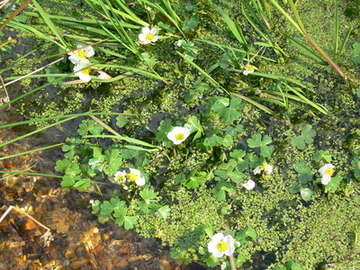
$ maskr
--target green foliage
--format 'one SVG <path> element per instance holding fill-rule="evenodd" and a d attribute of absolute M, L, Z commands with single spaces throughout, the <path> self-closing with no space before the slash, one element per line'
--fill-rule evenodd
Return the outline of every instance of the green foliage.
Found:
<path fill-rule="evenodd" d="M 359 42 L 355 42 L 352 46 L 350 53 L 352 58 L 352 61 L 357 64 L 360 64 L 360 44 Z"/>
<path fill-rule="evenodd" d="M 114 77 L 107 82 L 95 78 L 88 84 L 64 84 L 48 87 L 27 98 L 17 109 L 30 118 L 65 114 L 75 110 L 122 111 L 133 115 L 102 119 L 120 128 L 121 136 L 106 137 L 103 126 L 90 119 L 80 124 L 75 137 L 69 137 L 63 147 L 64 159 L 56 162 L 56 170 L 63 175 L 62 188 L 101 194 L 102 198 L 92 203 L 92 213 L 97 214 L 100 222 L 113 222 L 127 229 L 132 229 L 145 237 L 157 238 L 170 247 L 172 257 L 184 263 L 196 262 L 215 268 L 224 263 L 224 258 L 217 259 L 207 251 L 207 244 L 216 232 L 230 233 L 240 245 L 234 254 L 237 267 L 260 269 L 271 267 L 288 270 L 313 269 L 321 263 L 335 263 L 351 266 L 350 258 L 356 263 L 360 261 L 357 230 L 360 223 L 357 213 L 359 198 L 360 159 L 356 127 L 359 119 L 358 103 L 350 85 L 339 80 L 301 40 L 292 36 L 293 30 L 285 23 L 276 10 L 261 1 L 238 1 L 218 2 L 219 8 L 211 1 L 138 1 L 134 10 L 120 1 L 87 1 L 83 8 L 75 1 L 38 1 L 44 21 L 31 9 L 28 25 L 42 33 L 25 34 L 35 39 L 37 56 L 64 53 L 55 43 L 59 40 L 73 48 L 80 39 L 84 45 L 102 41 L 95 45 L 94 68 L 100 68 Z M 335 2 L 325 4 L 320 1 L 298 1 L 299 12 L 312 12 L 305 20 L 311 34 L 324 41 L 325 48 L 333 45 L 327 21 Z M 358 42 L 353 34 L 348 36 L 352 48 L 339 61 L 349 74 L 357 79 Z M 114 175 L 120 171 L 129 172 L 129 168 L 138 168 L 147 183 L 143 186 L 115 182 Z M 6 61 L 16 74 L 27 74 L 42 62 L 31 54 L 16 62 Z M 158 27 L 160 39 L 154 44 L 142 45 L 137 43 L 140 30 L 145 25 Z M 166 136 L 174 126 L 187 126 L 191 131 L 190 137 L 179 145 L 174 145 Z M 320 182 L 318 169 L 326 162 L 336 166 L 336 173 L 325 187 Z M 65 60 L 60 64 L 47 69 L 47 79 L 51 81 L 53 73 L 72 73 L 72 65 Z M 273 174 L 254 175 L 254 169 L 267 163 L 275 167 Z M 260 69 L 252 76 L 242 75 L 243 67 L 249 60 Z M 356 32 L 353 22 L 346 21 L 339 11 L 338 24 Z M 332 114 L 322 115 L 309 111 L 308 104 L 322 112 L 320 104 L 324 104 Z M 241 185 L 251 178 L 255 180 L 256 188 L 250 192 Z M 148 151 L 143 150 L 152 144 L 160 145 Z M 338 36 L 345 35 L 340 26 Z M 218 20 L 218 14 L 223 14 L 223 21 Z M 63 128 L 69 133 L 72 126 Z M 324 26 L 325 32 L 316 28 Z M 60 39 L 49 39 L 55 35 Z M 24 16 L 17 21 L 24 22 Z"/>
<path fill-rule="evenodd" d="M 268 157 L 270 157 L 273 151 L 274 147 L 275 146 L 268 146 L 272 141 L 270 137 L 267 135 L 266 135 L 262 138 L 261 134 L 257 133 L 247 140 L 248 146 L 251 148 L 260 148 L 260 155 L 265 158 Z"/>
<path fill-rule="evenodd" d="M 305 149 L 307 143 L 308 144 L 312 144 L 314 140 L 313 138 L 316 134 L 316 131 L 312 129 L 312 126 L 307 124 L 305 125 L 304 125 L 299 136 L 294 137 L 291 141 L 291 144 L 295 147 L 302 150 Z"/>

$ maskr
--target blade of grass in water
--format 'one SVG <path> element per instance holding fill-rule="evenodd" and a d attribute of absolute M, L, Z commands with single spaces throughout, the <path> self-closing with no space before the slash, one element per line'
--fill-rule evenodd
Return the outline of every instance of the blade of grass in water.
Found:
<path fill-rule="evenodd" d="M 27 175 L 40 176 L 51 177 L 58 178 L 62 179 L 63 177 L 63 176 L 48 174 L 38 173 L 34 173 L 22 171 L 0 171 L 0 174 L 22 174 Z M 2 177 L 1 179 L 3 179 Z"/>
<path fill-rule="evenodd" d="M 336 1 L 335 2 L 335 11 L 334 26 L 334 30 L 333 47 L 333 55 L 337 55 L 338 54 L 339 46 L 339 18 L 338 9 Z"/>
<path fill-rule="evenodd" d="M 41 151 L 52 148 L 63 145 L 65 143 L 58 143 L 60 144 L 56 144 L 48 146 L 43 147 L 30 150 L 15 154 L 2 157 L 0 157 L 0 160 L 4 160 L 6 159 L 15 157 L 23 155 L 28 154 L 35 152 Z"/>
<path fill-rule="evenodd" d="M 86 135 L 88 136 L 83 136 L 83 138 L 109 138 L 119 140 L 123 140 L 127 142 L 144 146 L 154 148 L 159 148 L 158 146 L 152 145 L 148 143 L 144 142 L 140 140 L 125 136 L 117 135 Z"/>
<path fill-rule="evenodd" d="M 5 22 L 0 25 L 0 31 L 4 29 L 8 23 L 9 24 L 29 3 L 32 0 L 26 0 L 18 9 L 14 11 L 11 15 Z"/>
<path fill-rule="evenodd" d="M 244 35 L 242 31 L 236 23 L 231 19 L 227 13 L 218 6 L 215 7 L 222 16 L 222 18 L 224 21 L 228 26 L 230 30 L 235 37 L 245 50 L 248 51 L 249 49 L 249 47 Z"/>
<path fill-rule="evenodd" d="M 61 47 L 65 49 L 66 48 L 68 47 L 67 43 L 64 39 L 62 35 L 52 21 L 47 14 L 42 8 L 36 0 L 32 0 L 32 2 L 36 8 L 46 24 L 51 30 L 53 33 L 58 39 L 62 45 Z"/>
<path fill-rule="evenodd" d="M 0 110 L 5 108 L 11 104 L 21 99 L 38 91 L 46 87 L 54 84 L 63 80 L 65 78 L 62 78 L 55 80 L 52 82 L 50 82 L 34 89 L 33 89 L 26 93 L 22 95 L 12 99 L 10 102 L 6 103 L 1 106 L 0 105 Z M 70 73 L 69 75 L 65 77 L 68 77 L 72 75 Z"/>
<path fill-rule="evenodd" d="M 41 128 L 36 129 L 36 130 L 23 135 L 5 142 L 0 144 L 0 148 L 11 143 L 15 142 L 30 136 L 34 134 L 38 133 L 42 131 L 50 128 L 57 125 L 65 122 L 77 118 L 75 117 L 70 117 L 68 118 L 46 126 Z"/>
<path fill-rule="evenodd" d="M 133 114 L 120 113 L 108 112 L 87 112 L 89 113 L 84 113 L 72 114 L 57 116 L 40 118 L 24 121 L 18 122 L 2 125 L 1 124 L 0 129 L 3 128 L 7 128 L 16 126 L 21 125 L 29 124 L 39 122 L 52 120 L 56 120 L 64 118 L 75 117 L 80 117 L 84 116 L 97 115 L 135 115 Z"/>

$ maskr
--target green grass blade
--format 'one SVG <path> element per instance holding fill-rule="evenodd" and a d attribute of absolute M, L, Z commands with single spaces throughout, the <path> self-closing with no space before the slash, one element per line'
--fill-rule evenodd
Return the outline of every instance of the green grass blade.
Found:
<path fill-rule="evenodd" d="M 306 97 L 297 90 L 294 88 L 288 85 L 286 86 L 294 93 L 305 103 L 311 106 L 320 112 L 326 115 L 327 113 L 328 115 L 328 110 L 323 106 L 319 104 L 317 104 L 313 102 Z"/>
<path fill-rule="evenodd" d="M 352 34 L 353 28 L 350 28 L 346 33 L 344 38 L 340 45 L 337 56 L 337 61 L 338 59 L 343 53 L 346 45 L 350 37 L 351 32 Z"/>
<path fill-rule="evenodd" d="M 58 82 L 63 81 L 64 78 L 60 78 L 58 79 L 53 81 L 31 90 L 28 92 L 24 93 L 24 94 L 12 99 L 11 101 L 4 104 L 0 106 L 0 110 L 3 109 L 17 101 L 40 90 L 46 87 L 54 84 Z M 68 77 L 72 75 L 72 74 L 65 76 Z"/>
<path fill-rule="evenodd" d="M 333 48 L 333 53 L 336 57 L 338 55 L 339 49 L 339 17 L 337 4 L 335 1 L 335 10 L 334 27 Z"/>
<path fill-rule="evenodd" d="M 140 140 L 125 136 L 117 135 L 86 135 L 88 136 L 83 136 L 83 138 L 109 138 L 119 140 L 123 140 L 130 143 L 140 145 L 147 147 L 154 148 L 161 148 L 158 146 L 156 146 L 145 142 Z"/>
<path fill-rule="evenodd" d="M 5 124 L 0 126 L 0 129 L 5 128 L 7 128 L 16 126 L 29 124 L 38 122 L 56 120 L 65 118 L 76 117 L 80 117 L 94 115 L 92 116 L 105 115 L 131 115 L 133 114 L 129 114 L 110 112 L 87 112 L 89 113 L 84 113 L 70 114 L 57 116 L 40 118 L 23 121 L 13 123 Z"/>
<path fill-rule="evenodd" d="M 32 2 L 36 8 L 46 24 L 61 43 L 62 45 L 61 47 L 65 49 L 66 48 L 68 48 L 67 42 L 64 40 L 62 35 L 47 14 L 38 3 L 36 0 L 32 0 Z"/>
<path fill-rule="evenodd" d="M 24 138 L 28 137 L 32 135 L 40 132 L 62 123 L 73 119 L 77 117 L 70 117 L 68 118 L 46 126 L 35 130 L 35 131 L 30 132 L 18 137 L 0 144 L 0 148 L 11 143 L 18 141 Z"/>
<path fill-rule="evenodd" d="M 60 144 L 56 144 L 48 146 L 43 147 L 30 150 L 15 154 L 2 157 L 0 157 L 0 160 L 4 160 L 6 159 L 15 157 L 36 152 L 52 148 L 63 145 L 65 143 L 58 143 Z"/>
<path fill-rule="evenodd" d="M 285 35 L 289 40 L 293 42 L 293 46 L 294 45 L 297 47 L 307 55 L 312 58 L 318 62 L 322 64 L 325 64 L 326 62 L 323 58 L 313 51 L 306 45 L 303 43 L 298 39 L 292 37 L 286 34 Z"/>
<path fill-rule="evenodd" d="M 38 37 L 53 43 L 60 47 L 63 47 L 63 45 L 55 40 L 51 38 L 50 38 L 43 33 L 33 27 L 15 21 L 11 21 L 9 24 L 9 26 L 16 28 L 14 29 L 24 30 L 33 33 Z"/>
<path fill-rule="evenodd" d="M 235 37 L 245 50 L 248 51 L 249 49 L 249 47 L 246 39 L 243 33 L 236 23 L 232 20 L 226 12 L 219 7 L 217 5 L 216 8 L 218 11 L 222 16 L 222 18 L 224 21 L 228 26 L 230 30 Z"/>
<path fill-rule="evenodd" d="M 38 173 L 34 173 L 22 171 L 0 171 L 0 174 L 22 174 L 26 175 L 41 176 L 49 177 L 60 178 L 61 178 L 62 180 L 63 176 L 48 174 Z M 1 179 L 3 179 L 2 177 Z"/>
<path fill-rule="evenodd" d="M 119 65 L 105 64 L 100 64 L 96 66 L 101 67 L 116 68 L 132 72 L 133 73 L 139 74 L 144 76 L 158 80 L 165 81 L 163 82 L 168 83 L 166 79 L 165 79 L 155 72 L 153 73 L 141 69 Z"/>
<path fill-rule="evenodd" d="M 267 113 L 271 115 L 272 115 L 276 114 L 271 110 L 265 106 L 257 102 L 252 99 L 242 95 L 238 93 L 230 92 L 230 95 L 232 95 L 236 97 L 238 97 L 257 107 Z"/>

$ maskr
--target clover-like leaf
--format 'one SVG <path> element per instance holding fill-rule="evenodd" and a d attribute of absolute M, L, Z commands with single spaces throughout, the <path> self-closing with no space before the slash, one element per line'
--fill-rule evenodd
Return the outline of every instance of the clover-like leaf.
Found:
<path fill-rule="evenodd" d="M 227 182 L 221 181 L 222 182 L 218 182 L 212 190 L 212 192 L 215 198 L 220 201 L 225 200 L 226 196 L 226 192 L 231 192 L 235 191 L 233 185 Z"/>
<path fill-rule="evenodd" d="M 104 156 L 106 163 L 106 165 L 104 169 L 103 170 L 105 174 L 109 176 L 113 176 L 119 169 L 121 166 L 123 162 L 123 161 L 121 157 L 120 149 L 113 147 L 110 148 L 104 151 Z"/>
<path fill-rule="evenodd" d="M 150 204 L 153 200 L 154 201 L 157 196 L 157 193 L 154 191 L 150 189 L 146 188 L 142 190 L 139 193 L 140 197 L 144 200 L 146 204 Z"/>
<path fill-rule="evenodd" d="M 191 189 L 193 188 L 197 188 L 205 183 L 209 177 L 209 175 L 205 172 L 201 172 L 195 176 L 193 176 L 189 177 L 182 182 L 183 183 L 181 184 L 187 188 Z"/>
<path fill-rule="evenodd" d="M 320 161 L 322 159 L 326 161 L 328 163 L 332 162 L 331 161 L 331 153 L 327 150 L 319 150 L 314 153 L 314 161 Z"/>
<path fill-rule="evenodd" d="M 62 159 L 64 160 L 60 160 L 56 161 L 55 171 L 56 170 L 58 172 L 65 173 L 66 169 L 72 164 L 74 163 L 72 161 L 67 159 Z"/>
<path fill-rule="evenodd" d="M 116 126 L 120 128 L 122 128 L 127 125 L 127 124 L 129 121 L 129 116 L 123 115 L 118 115 L 116 118 Z"/>
<path fill-rule="evenodd" d="M 137 223 L 137 217 L 135 216 L 124 216 L 123 219 L 123 225 L 126 230 L 130 230 L 134 228 L 134 225 L 138 224 Z"/>
<path fill-rule="evenodd" d="M 160 207 L 157 211 L 157 212 L 161 218 L 162 217 L 163 219 L 167 219 L 168 215 L 169 216 L 171 208 L 170 210 L 170 207 L 167 205 Z"/>
<path fill-rule="evenodd" d="M 307 125 L 304 126 L 301 132 L 301 135 L 304 140 L 307 144 L 309 144 L 313 143 L 314 139 L 312 138 L 316 135 L 316 131 L 312 129 L 312 126 L 307 124 Z"/>
<path fill-rule="evenodd" d="M 78 130 L 79 135 L 86 135 L 90 133 L 90 134 L 95 135 L 100 135 L 104 128 L 95 121 L 90 119 L 86 120 L 84 120 L 79 126 Z"/>
<path fill-rule="evenodd" d="M 302 174 L 310 174 L 311 172 L 311 168 L 307 165 L 305 161 L 299 161 L 301 162 L 297 162 L 293 164 L 293 167 L 297 173 Z"/>
<path fill-rule="evenodd" d="M 272 141 L 271 137 L 270 137 L 267 135 L 263 136 L 259 133 L 255 133 L 257 134 L 253 134 L 251 138 L 247 139 L 248 146 L 251 148 L 258 148 L 264 146 L 265 146 L 271 143 Z"/>
<path fill-rule="evenodd" d="M 307 201 L 311 200 L 311 198 L 314 193 L 314 191 L 309 188 L 300 188 L 300 194 L 303 200 Z"/>

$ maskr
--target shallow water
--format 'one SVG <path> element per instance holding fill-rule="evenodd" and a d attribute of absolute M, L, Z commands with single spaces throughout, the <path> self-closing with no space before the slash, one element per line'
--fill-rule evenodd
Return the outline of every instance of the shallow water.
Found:
<path fill-rule="evenodd" d="M 0 269 L 204 269 L 195 265 L 189 266 L 181 265 L 172 260 L 156 240 L 146 239 L 112 224 L 100 224 L 87 208 L 90 195 L 71 190 L 65 191 L 61 189 L 59 178 L 55 178 L 18 174 L 19 175 L 1 174 L 3 179 L 0 183 L 0 217 L 11 206 L 17 206 L 20 210 L 13 209 L 4 218 L 0 225 Z M 56 149 L 24 155 L 19 157 L 0 161 L 0 171 L 26 171 L 30 172 L 54 174 L 54 164 L 60 150 Z M 48 136 L 42 135 L 35 138 L 22 140 L 4 147 L 0 148 L 0 156 L 3 156 L 29 150 L 49 142 Z M 1 129 L 0 143 L 19 136 L 28 131 L 20 128 Z M 19 120 L 13 111 L 2 111 L 0 114 L 1 124 Z M 47 227 L 51 229 L 53 240 L 46 243 L 42 237 L 47 230 L 35 221 Z M 20 212 L 24 212 L 33 217 L 34 221 Z"/>

